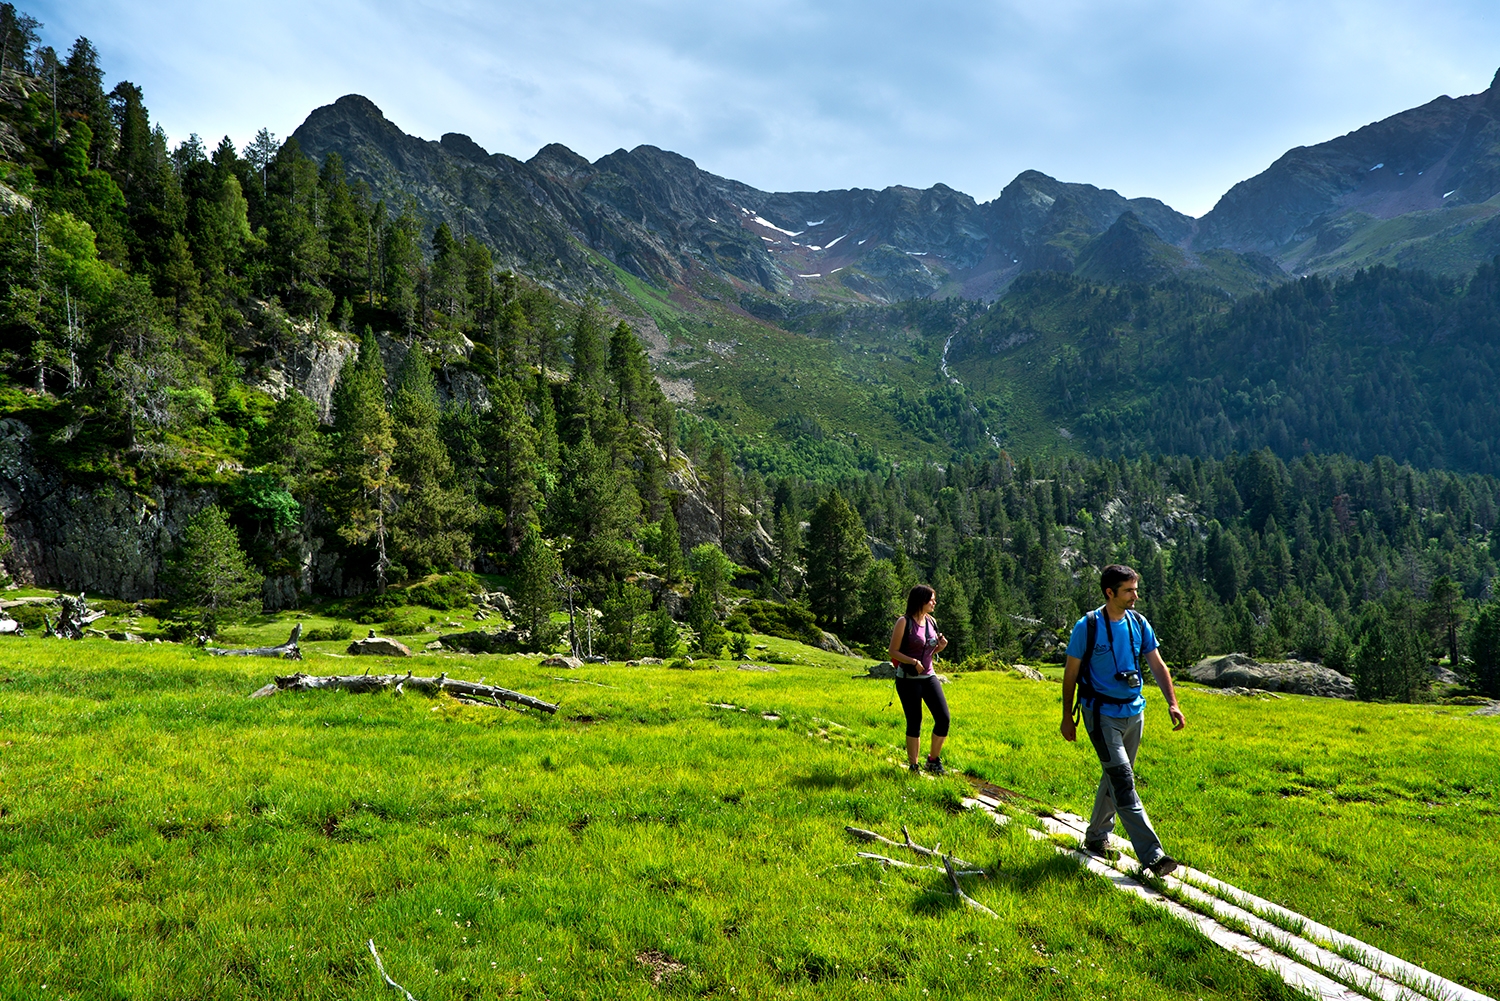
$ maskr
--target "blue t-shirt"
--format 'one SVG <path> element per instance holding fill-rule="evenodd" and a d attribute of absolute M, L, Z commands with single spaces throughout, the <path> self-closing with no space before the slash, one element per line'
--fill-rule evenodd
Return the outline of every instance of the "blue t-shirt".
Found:
<path fill-rule="evenodd" d="M 1101 696 L 1134 700 L 1123 704 L 1100 703 L 1099 710 L 1102 715 L 1121 718 L 1133 716 L 1145 710 L 1144 681 L 1152 676 L 1145 656 L 1159 645 L 1153 629 L 1144 617 L 1130 610 L 1121 620 L 1112 622 L 1101 610 L 1090 668 L 1090 682 Z M 1087 615 L 1075 623 L 1066 652 L 1067 656 L 1083 659 L 1086 641 L 1087 619 Z M 1140 671 L 1143 683 L 1140 689 L 1131 688 L 1115 678 L 1116 672 Z"/>

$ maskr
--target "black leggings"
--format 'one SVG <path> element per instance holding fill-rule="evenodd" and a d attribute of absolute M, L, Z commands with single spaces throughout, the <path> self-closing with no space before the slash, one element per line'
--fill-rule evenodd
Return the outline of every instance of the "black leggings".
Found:
<path fill-rule="evenodd" d="M 906 720 L 906 737 L 911 738 L 921 737 L 922 705 L 924 700 L 933 719 L 933 736 L 945 737 L 949 734 L 950 716 L 942 686 L 935 676 L 895 679 L 896 689 Z"/>

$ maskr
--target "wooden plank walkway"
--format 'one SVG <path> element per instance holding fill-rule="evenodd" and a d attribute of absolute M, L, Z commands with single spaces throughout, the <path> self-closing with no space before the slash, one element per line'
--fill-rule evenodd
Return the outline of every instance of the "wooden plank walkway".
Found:
<path fill-rule="evenodd" d="M 1098 857 L 1076 848 L 1054 843 L 1056 850 L 1072 857 L 1120 890 L 1162 908 L 1199 930 L 1213 943 L 1278 976 L 1289 985 L 1321 1001 L 1496 1001 L 1479 993 L 1273 903 L 1185 866 L 1164 879 L 1143 880 L 1133 859 L 1126 855 L 1130 843 L 1111 835 L 1111 846 L 1120 852 L 1115 860 Z M 1069 813 L 1027 811 L 1027 819 L 1034 819 L 1040 827 L 1026 829 L 1033 837 L 1050 840 L 1055 834 L 1082 843 L 1088 822 Z M 964 806 L 984 812 L 1000 825 L 1011 821 L 999 797 L 982 792 L 964 800 Z"/>

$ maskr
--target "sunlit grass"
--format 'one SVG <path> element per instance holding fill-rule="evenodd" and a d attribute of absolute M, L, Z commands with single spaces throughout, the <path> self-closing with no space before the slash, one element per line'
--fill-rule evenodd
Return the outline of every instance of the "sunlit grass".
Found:
<path fill-rule="evenodd" d="M 385 997 L 364 942 L 374 938 L 390 973 L 420 998 L 581 996 L 1084 997 L 1290 996 L 1275 982 L 1148 906 L 1116 893 L 1043 844 L 958 807 L 966 782 L 912 778 L 898 765 L 901 725 L 888 683 L 850 680 L 863 663 L 759 636 L 779 656 L 805 659 L 764 673 L 699 662 L 692 670 L 596 665 L 573 671 L 537 667 L 537 658 L 430 655 L 368 666 L 487 679 L 562 704 L 554 718 L 422 698 L 314 693 L 245 698 L 277 672 L 356 673 L 368 665 L 319 646 L 302 665 L 204 657 L 176 646 L 33 640 L 9 641 L 0 698 L 0 996 L 83 997 Z M 1148 733 L 1141 763 L 1145 799 L 1171 849 L 1200 867 L 1461 981 L 1494 992 L 1496 876 L 1464 857 L 1478 840 L 1494 844 L 1495 721 L 1311 700 L 1247 701 L 1188 692 L 1189 731 Z M 1085 753 L 1055 737 L 1057 686 L 980 673 L 954 679 L 951 763 L 1058 806 L 1083 811 L 1098 772 Z M 846 823 L 938 844 L 994 872 L 967 887 L 1000 921 L 957 907 L 938 872 L 886 872 L 856 860 Z M 286 617 L 247 629 L 241 640 L 285 639 Z M 1282 798 L 1289 776 L 1317 792 Z"/>

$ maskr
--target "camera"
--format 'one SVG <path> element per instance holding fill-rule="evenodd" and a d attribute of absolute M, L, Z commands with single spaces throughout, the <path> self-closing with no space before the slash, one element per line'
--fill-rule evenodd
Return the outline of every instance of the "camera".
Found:
<path fill-rule="evenodd" d="M 1142 676 L 1139 671 L 1121 671 L 1114 674 L 1115 680 L 1130 688 L 1138 688 L 1142 686 Z"/>

